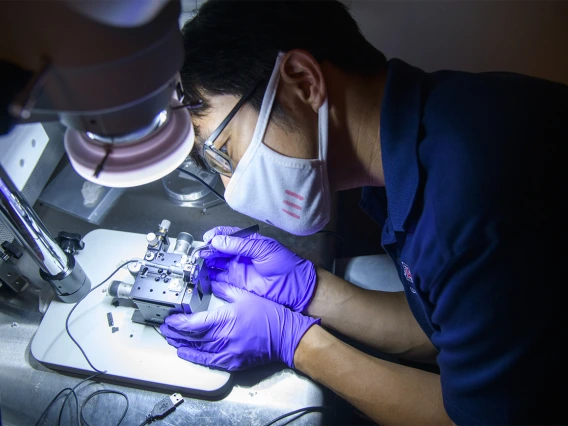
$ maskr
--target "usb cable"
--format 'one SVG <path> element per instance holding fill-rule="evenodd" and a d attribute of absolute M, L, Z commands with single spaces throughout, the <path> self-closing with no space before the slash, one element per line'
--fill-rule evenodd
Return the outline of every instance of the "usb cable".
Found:
<path fill-rule="evenodd" d="M 158 419 L 162 419 L 175 410 L 176 406 L 180 404 L 184 401 L 183 397 L 179 393 L 175 393 L 170 396 L 164 398 L 155 405 L 150 414 L 146 418 L 140 425 L 141 426 L 147 425 Z"/>

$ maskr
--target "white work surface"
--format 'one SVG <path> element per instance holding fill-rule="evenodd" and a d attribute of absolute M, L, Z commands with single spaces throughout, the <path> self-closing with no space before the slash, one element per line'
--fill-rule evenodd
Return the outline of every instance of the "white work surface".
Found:
<path fill-rule="evenodd" d="M 106 296 L 105 290 L 110 282 L 116 279 L 133 284 L 134 278 L 125 266 L 106 283 L 87 296 L 74 311 L 69 322 L 69 329 L 96 368 L 108 371 L 104 376 L 115 380 L 141 384 L 151 387 L 182 392 L 214 396 L 223 393 L 230 384 L 230 373 L 193 364 L 177 357 L 176 349 L 168 344 L 165 340 L 153 327 L 131 322 L 133 307 L 113 306 L 111 297 Z M 92 288 L 97 285 L 122 263 L 133 258 L 143 258 L 147 245 L 145 235 L 100 229 L 97 229 L 84 236 L 85 248 L 77 254 L 76 258 L 91 281 Z M 90 376 L 93 372 L 77 347 L 68 336 L 65 330 L 65 322 L 68 314 L 74 305 L 53 300 L 50 305 L 32 341 L 31 350 L 33 357 L 50 368 L 83 373 Z M 106 316 L 110 312 L 119 331 L 113 333 Z M 214 309 L 225 302 L 212 296 L 209 309 Z M 170 238 L 170 250 L 175 246 L 175 239 Z M 203 244 L 194 241 L 194 247 Z"/>

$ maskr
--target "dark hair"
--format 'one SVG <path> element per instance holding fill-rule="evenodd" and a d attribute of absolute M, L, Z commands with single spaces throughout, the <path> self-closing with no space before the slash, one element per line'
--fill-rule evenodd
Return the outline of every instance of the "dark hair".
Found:
<path fill-rule="evenodd" d="M 270 0 L 258 1 L 208 0 L 199 9 L 195 17 L 185 23 L 182 29 L 185 52 L 185 60 L 180 73 L 185 92 L 190 100 L 203 100 L 203 109 L 191 112 L 198 116 L 208 110 L 207 95 L 231 94 L 240 97 L 256 83 L 261 82 L 249 102 L 258 111 L 278 53 L 298 48 L 306 50 L 320 62 L 328 61 L 344 70 L 366 74 L 379 72 L 386 64 L 386 57 L 371 45 L 362 35 L 357 24 L 345 6 L 338 1 L 274 1 Z"/>

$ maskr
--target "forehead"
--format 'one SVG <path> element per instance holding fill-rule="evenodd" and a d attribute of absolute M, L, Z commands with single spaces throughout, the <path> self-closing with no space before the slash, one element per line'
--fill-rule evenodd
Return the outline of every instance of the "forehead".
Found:
<path fill-rule="evenodd" d="M 201 115 L 192 117 L 192 122 L 194 126 L 195 136 L 195 145 L 200 150 L 207 139 L 224 120 L 238 102 L 239 98 L 233 95 L 217 95 L 206 99 L 209 107 L 205 113 Z"/>

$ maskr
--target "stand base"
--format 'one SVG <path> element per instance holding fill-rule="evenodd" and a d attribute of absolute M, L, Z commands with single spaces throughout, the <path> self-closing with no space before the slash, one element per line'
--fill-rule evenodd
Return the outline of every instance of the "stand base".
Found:
<path fill-rule="evenodd" d="M 230 385 L 230 373 L 193 364 L 177 357 L 176 349 L 169 345 L 154 327 L 133 322 L 131 318 L 135 309 L 128 300 L 119 300 L 119 305 L 111 302 L 118 300 L 106 296 L 106 283 L 86 297 L 74 311 L 69 324 L 69 329 L 96 368 L 108 371 L 103 377 L 123 382 L 139 384 L 154 388 L 207 396 L 215 396 L 224 393 Z M 50 305 L 32 341 L 31 352 L 35 359 L 51 368 L 87 374 L 93 373 L 84 357 L 65 331 L 65 321 L 73 305 L 53 300 Z M 121 263 L 135 257 L 142 258 L 146 250 L 146 235 L 99 229 L 91 232 L 84 237 L 85 249 L 76 256 L 94 287 L 107 277 Z M 114 279 L 134 283 L 134 277 L 123 267 L 108 283 Z M 213 309 L 225 303 L 212 295 L 209 309 Z M 175 246 L 175 239 L 171 238 L 171 247 Z"/>

